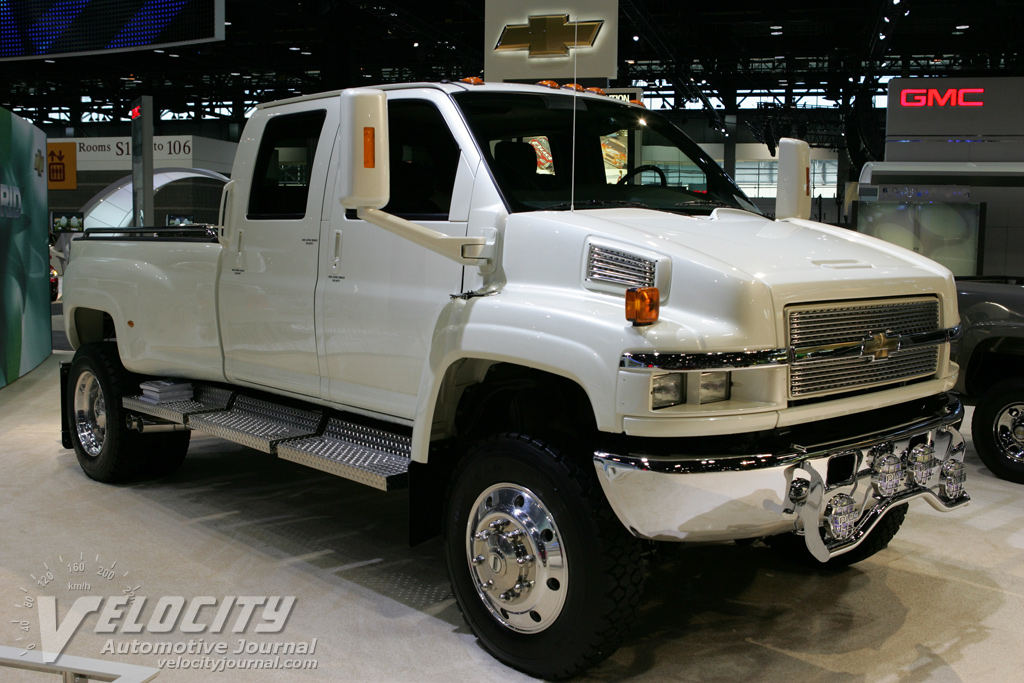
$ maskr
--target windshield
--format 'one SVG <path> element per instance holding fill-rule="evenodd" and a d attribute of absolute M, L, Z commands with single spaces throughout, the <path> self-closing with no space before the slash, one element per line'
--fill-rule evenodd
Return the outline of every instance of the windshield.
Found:
<path fill-rule="evenodd" d="M 586 97 L 573 98 L 562 94 L 500 93 L 468 91 L 454 95 L 511 211 L 549 210 L 615 207 L 639 207 L 684 213 L 706 214 L 721 206 L 758 212 L 757 208 L 704 151 L 664 118 L 647 110 L 617 102 Z M 573 155 L 573 102 L 576 106 L 575 129 L 576 145 Z"/>

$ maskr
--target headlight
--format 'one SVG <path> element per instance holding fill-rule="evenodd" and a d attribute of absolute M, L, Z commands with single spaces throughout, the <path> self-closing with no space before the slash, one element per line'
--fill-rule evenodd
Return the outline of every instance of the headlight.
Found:
<path fill-rule="evenodd" d="M 712 403 L 730 399 L 730 393 L 731 373 L 727 372 L 702 372 L 700 376 L 700 396 L 699 400 L 700 404 Z"/>
<path fill-rule="evenodd" d="M 685 402 L 685 375 L 678 373 L 657 375 L 652 377 L 651 391 L 652 399 L 652 406 L 655 410 L 680 404 Z"/>

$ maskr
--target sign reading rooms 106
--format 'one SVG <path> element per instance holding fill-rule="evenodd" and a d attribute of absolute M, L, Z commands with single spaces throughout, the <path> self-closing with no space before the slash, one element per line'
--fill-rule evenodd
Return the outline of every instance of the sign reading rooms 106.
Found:
<path fill-rule="evenodd" d="M 111 143 L 94 143 L 78 142 L 78 152 L 83 154 L 92 153 L 113 153 L 115 157 L 131 156 L 131 140 L 124 140 Z M 191 139 L 173 139 L 165 141 L 154 141 L 153 146 L 154 152 L 170 155 L 191 155 Z"/>

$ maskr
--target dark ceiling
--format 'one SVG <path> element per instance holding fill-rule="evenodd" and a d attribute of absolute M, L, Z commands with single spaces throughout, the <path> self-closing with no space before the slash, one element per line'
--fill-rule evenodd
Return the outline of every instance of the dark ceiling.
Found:
<path fill-rule="evenodd" d="M 240 122 L 251 104 L 297 94 L 382 82 L 452 79 L 483 72 L 484 3 L 479 0 L 308 0 L 301 2 L 226 0 L 226 40 L 217 43 L 106 55 L 3 62 L 0 75 L 7 94 L 0 103 L 43 125 L 52 122 L 64 132 L 87 135 L 88 121 L 125 118 L 130 100 L 151 94 L 161 109 L 177 112 L 182 119 L 211 118 Z M 785 3 L 739 1 L 694 3 L 671 0 L 620 0 L 618 87 L 642 79 L 671 106 L 679 107 L 684 101 L 721 103 L 721 111 L 706 110 L 708 118 L 719 121 L 749 91 L 775 94 L 779 108 L 801 105 L 801 95 L 823 95 L 835 111 L 849 111 L 857 93 L 882 92 L 873 77 L 889 75 L 978 76 L 1024 76 L 1024 0 L 901 0 L 789 2 Z"/>

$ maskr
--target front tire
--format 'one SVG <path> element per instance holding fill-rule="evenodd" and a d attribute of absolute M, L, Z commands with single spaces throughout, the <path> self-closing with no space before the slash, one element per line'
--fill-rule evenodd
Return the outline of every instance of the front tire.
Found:
<path fill-rule="evenodd" d="M 975 409 L 971 427 L 973 442 L 980 458 L 990 471 L 998 477 L 1016 483 L 1024 483 L 1024 379 L 1016 378 L 998 384 L 981 397 Z"/>
<path fill-rule="evenodd" d="M 643 580 L 639 541 L 629 534 L 610 509 L 593 471 L 547 444 L 524 435 L 510 434 L 495 437 L 470 450 L 456 471 L 447 501 L 443 542 L 452 589 L 467 623 L 486 649 L 504 663 L 532 675 L 547 678 L 566 678 L 604 659 L 614 651 L 633 620 L 641 596 Z"/>

